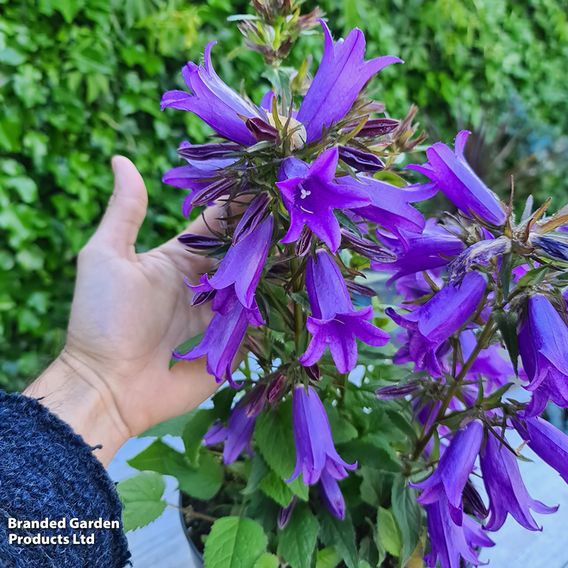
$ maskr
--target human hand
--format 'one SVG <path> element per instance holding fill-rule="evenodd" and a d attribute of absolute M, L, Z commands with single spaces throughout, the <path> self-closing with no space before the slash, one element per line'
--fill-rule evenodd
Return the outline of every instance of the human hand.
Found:
<path fill-rule="evenodd" d="M 187 339 L 203 331 L 210 318 L 209 306 L 191 307 L 189 294 L 184 282 L 184 276 L 194 283 L 209 266 L 210 260 L 190 253 L 175 238 L 148 252 L 136 254 L 134 245 L 147 210 L 147 195 L 143 180 L 131 161 L 121 156 L 114 158 L 115 188 L 101 224 L 79 255 L 77 279 L 65 348 L 48 370 L 24 392 L 35 398 L 44 397 L 41 402 L 66 421 L 92 445 L 103 444 L 103 449 L 96 455 L 106 464 L 127 438 L 142 432 L 152 425 L 195 408 L 215 391 L 217 383 L 205 370 L 205 360 L 181 361 L 169 369 L 172 350 Z M 191 224 L 191 233 L 209 234 L 208 226 L 219 225 L 214 209 L 209 211 L 207 221 L 200 218 Z"/>

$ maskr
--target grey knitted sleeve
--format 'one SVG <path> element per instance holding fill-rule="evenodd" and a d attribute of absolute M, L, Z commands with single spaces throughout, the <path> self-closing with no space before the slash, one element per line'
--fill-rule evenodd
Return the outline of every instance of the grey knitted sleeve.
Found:
<path fill-rule="evenodd" d="M 6 394 L 0 390 L 0 568 L 121 568 L 127 564 L 130 556 L 125 535 L 120 527 L 121 505 L 113 483 L 102 465 L 92 454 L 92 449 L 66 424 L 35 400 L 19 394 Z"/>

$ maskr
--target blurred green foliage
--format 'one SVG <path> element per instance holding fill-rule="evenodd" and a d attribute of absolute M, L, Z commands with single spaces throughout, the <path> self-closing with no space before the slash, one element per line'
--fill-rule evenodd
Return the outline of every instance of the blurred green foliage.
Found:
<path fill-rule="evenodd" d="M 213 0 L 198 2 L 182 0 L 0 0 L 0 218 L 0 387 L 21 388 L 27 379 L 36 375 L 62 345 L 73 285 L 75 256 L 94 229 L 113 186 L 109 158 L 119 152 L 132 158 L 145 177 L 150 195 L 150 211 L 141 235 L 140 248 L 153 246 L 184 227 L 179 208 L 181 193 L 160 183 L 162 173 L 178 162 L 174 149 L 183 138 L 200 143 L 207 134 L 198 120 L 179 112 L 158 110 L 162 91 L 181 86 L 179 69 L 187 59 L 198 59 L 206 42 L 214 38 L 220 42 L 213 54 L 218 73 L 233 87 L 243 86 L 257 101 L 267 87 L 259 78 L 263 65 L 260 55 L 242 50 L 240 33 L 226 17 L 249 10 L 245 1 Z M 497 124 L 494 116 L 507 116 L 513 100 L 519 109 L 506 125 L 508 139 L 516 137 L 518 148 L 504 168 L 555 147 L 554 160 L 545 166 L 547 184 L 559 194 L 566 193 L 566 183 L 555 162 L 566 164 L 566 145 L 558 144 L 558 133 L 566 131 L 568 112 L 565 66 L 568 59 L 568 26 L 564 0 L 364 0 L 323 0 L 322 5 L 336 34 L 356 25 L 367 33 L 370 55 L 393 53 L 406 60 L 406 65 L 385 70 L 372 86 L 394 117 L 404 114 L 412 101 L 422 107 L 425 125 L 435 137 L 450 141 L 459 125 Z M 320 35 L 312 36 L 291 57 L 310 52 L 316 61 L 321 51 Z"/>

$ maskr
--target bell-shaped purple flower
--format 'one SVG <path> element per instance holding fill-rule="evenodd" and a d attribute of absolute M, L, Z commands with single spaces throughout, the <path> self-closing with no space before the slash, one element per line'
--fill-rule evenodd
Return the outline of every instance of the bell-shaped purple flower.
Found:
<path fill-rule="evenodd" d="M 365 38 L 361 30 L 357 29 L 352 30 L 345 39 L 334 42 L 327 25 L 321 20 L 325 38 L 323 57 L 309 89 L 301 105 L 297 118 L 306 128 L 308 142 L 312 142 L 320 138 L 324 129 L 329 127 L 343 118 L 350 110 L 362 89 L 373 76 L 387 66 L 394 63 L 403 63 L 400 59 L 390 56 L 379 57 L 368 61 L 364 61 L 365 47 Z"/>
<path fill-rule="evenodd" d="M 203 65 L 198 65 L 189 61 L 182 70 L 182 74 L 190 92 L 175 90 L 166 92 L 162 98 L 161 104 L 162 110 L 169 107 L 194 113 L 198 116 L 222 137 L 244 145 L 251 145 L 255 143 L 256 139 L 247 127 L 242 117 L 250 118 L 255 117 L 261 118 L 261 111 L 254 105 L 242 97 L 222 81 L 213 68 L 211 61 L 211 49 L 216 42 L 212 41 L 205 48 Z"/>
<path fill-rule="evenodd" d="M 568 436 L 560 430 L 548 422 L 539 417 L 527 418 L 523 425 L 515 425 L 520 434 L 527 442 L 529 447 L 545 462 L 559 473 L 566 483 L 568 483 Z"/>
<path fill-rule="evenodd" d="M 425 220 L 423 216 L 411 203 L 423 201 L 436 194 L 437 190 L 433 184 L 418 185 L 401 188 L 380 180 L 364 176 L 359 176 L 355 179 L 347 176 L 341 179 L 341 183 L 347 187 L 359 188 L 362 184 L 371 203 L 353 210 L 358 214 L 370 221 L 378 224 L 400 238 L 403 238 L 405 233 L 421 233 L 425 226 Z"/>
<path fill-rule="evenodd" d="M 464 250 L 465 244 L 457 237 L 441 226 L 428 222 L 422 232 L 398 230 L 398 238 L 393 238 L 384 234 L 378 234 L 379 239 L 397 256 L 395 262 L 376 262 L 372 264 L 373 270 L 395 272 L 389 282 L 396 280 L 406 275 L 446 266 L 450 261 Z"/>
<path fill-rule="evenodd" d="M 448 448 L 444 451 L 437 468 L 431 476 L 422 482 L 412 485 L 416 488 L 423 490 L 417 501 L 423 505 L 427 505 L 437 502 L 443 497 L 447 499 L 451 517 L 456 524 L 461 524 L 463 515 L 462 502 L 462 495 L 466 484 L 472 471 L 483 440 L 483 424 L 476 419 L 455 434 Z"/>
<path fill-rule="evenodd" d="M 257 417 L 264 407 L 266 386 L 258 385 L 236 405 L 231 414 L 225 427 L 218 422 L 213 424 L 203 438 L 204 445 L 209 446 L 224 443 L 223 460 L 225 464 L 231 464 L 245 451 L 252 456 L 251 439 Z"/>
<path fill-rule="evenodd" d="M 461 568 L 462 564 L 461 559 L 472 565 L 476 566 L 480 564 L 476 550 L 480 547 L 493 547 L 495 543 L 484 534 L 481 526 L 469 517 L 464 515 L 461 525 L 456 524 L 449 515 L 447 502 L 444 496 L 441 500 L 426 506 L 428 534 L 431 548 L 430 553 L 425 557 L 426 565 L 431 568 L 437 567 L 439 562 L 440 568 Z"/>
<path fill-rule="evenodd" d="M 328 346 L 338 371 L 345 374 L 355 367 L 357 359 L 357 339 L 374 346 L 381 346 L 388 342 L 389 334 L 371 324 L 372 310 L 371 306 L 358 311 L 354 309 L 346 284 L 336 263 L 327 252 L 320 250 L 316 253 L 316 259 L 309 258 L 306 270 L 306 286 L 312 314 L 307 320 L 307 329 L 313 336 L 306 351 L 299 360 L 305 366 L 313 365 L 320 359 Z"/>
<path fill-rule="evenodd" d="M 281 169 L 280 175 L 281 181 L 276 184 L 280 191 L 285 205 L 290 215 L 290 226 L 281 243 L 295 243 L 301 236 L 303 228 L 307 227 L 316 235 L 334 252 L 338 250 L 341 240 L 340 225 L 333 212 L 336 209 L 346 209 L 363 206 L 369 203 L 369 198 L 362 187 L 342 185 L 340 179 L 334 181 L 338 160 L 338 150 L 334 147 L 325 151 L 309 166 L 303 162 L 294 158 L 286 160 Z"/>
<path fill-rule="evenodd" d="M 207 371 L 216 378 L 217 382 L 221 382 L 226 379 L 234 388 L 238 386 L 233 380 L 232 373 L 233 363 L 249 326 L 261 326 L 264 322 L 255 302 L 250 309 L 242 305 L 231 287 L 216 293 L 214 300 L 214 315 L 206 330 L 200 343 L 188 352 L 184 354 L 173 352 L 176 359 L 192 360 L 207 356 Z"/>
<path fill-rule="evenodd" d="M 490 531 L 498 531 L 503 525 L 509 513 L 520 525 L 529 530 L 541 530 L 531 514 L 531 509 L 538 513 L 554 513 L 558 507 L 549 507 L 538 501 L 531 498 L 523 482 L 517 461 L 516 456 L 493 435 L 489 435 L 484 450 L 481 454 L 480 459 L 481 470 L 486 490 L 489 497 L 489 517 L 485 528 Z"/>
<path fill-rule="evenodd" d="M 443 343 L 464 326 L 476 311 L 484 296 L 486 288 L 486 280 L 480 273 L 472 272 L 466 275 L 460 284 L 449 283 L 423 305 L 406 315 L 400 315 L 391 308 L 386 309 L 385 313 L 401 326 L 409 330 L 408 356 L 420 369 L 427 368 L 438 374 L 442 371 L 436 355 L 437 350 Z"/>
<path fill-rule="evenodd" d="M 245 307 L 250 309 L 254 303 L 254 294 L 262 273 L 270 245 L 273 228 L 273 218 L 271 214 L 251 232 L 228 249 L 215 274 L 211 277 L 203 275 L 199 285 L 191 287 L 196 294 L 216 290 L 221 290 L 234 286 L 235 293 L 240 303 Z"/>
<path fill-rule="evenodd" d="M 334 479 L 339 480 L 348 476 L 347 470 L 356 470 L 357 464 L 349 464 L 340 457 L 335 448 L 332 437 L 329 421 L 324 407 L 315 390 L 309 385 L 306 389 L 303 385 L 299 385 L 294 388 L 293 395 L 293 426 L 296 449 L 296 466 L 288 482 L 292 481 L 302 474 L 304 484 L 311 485 L 317 483 L 322 477 L 324 473 Z"/>
<path fill-rule="evenodd" d="M 519 350 L 523 364 L 529 383 L 526 388 L 534 393 L 527 413 L 532 416 L 539 414 L 544 408 L 549 400 L 562 407 L 568 407 L 568 328 L 564 320 L 545 295 L 538 294 L 529 298 L 524 320 L 521 324 L 518 336 Z"/>
<path fill-rule="evenodd" d="M 406 167 L 416 170 L 429 178 L 446 196 L 457 207 L 466 214 L 474 214 L 491 224 L 499 226 L 504 225 L 506 218 L 506 213 L 503 206 L 494 192 L 491 191 L 475 173 L 465 159 L 464 150 L 470 131 L 463 130 L 458 133 L 455 140 L 455 153 L 445 144 L 438 142 L 426 150 L 428 162 L 422 165 L 412 164 Z"/>
<path fill-rule="evenodd" d="M 341 520 L 345 519 L 345 501 L 337 480 L 328 473 L 326 469 L 322 473 L 320 480 L 320 487 L 323 500 L 327 508 L 332 515 Z"/>

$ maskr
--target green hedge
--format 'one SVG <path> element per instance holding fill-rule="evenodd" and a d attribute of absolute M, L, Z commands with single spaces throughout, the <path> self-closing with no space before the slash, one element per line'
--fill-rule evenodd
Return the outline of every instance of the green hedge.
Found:
<path fill-rule="evenodd" d="M 160 93 L 179 84 L 179 68 L 188 59 L 198 59 L 205 43 L 214 37 L 220 41 L 213 58 L 220 74 L 236 88 L 246 78 L 248 91 L 258 98 L 265 88 L 257 80 L 262 64 L 260 56 L 240 49 L 240 33 L 226 19 L 229 15 L 246 10 L 246 2 L 161 0 L 0 0 L 0 153 L 0 387 L 20 388 L 28 378 L 35 376 L 61 346 L 72 292 L 75 255 L 94 229 L 112 187 L 109 163 L 111 155 L 121 152 L 134 160 L 148 183 L 151 208 L 141 236 L 142 248 L 154 245 L 182 228 L 179 192 L 160 183 L 160 176 L 176 161 L 175 147 L 185 136 L 199 143 L 206 135 L 197 121 L 179 112 L 159 112 Z M 450 137 L 456 130 L 456 116 L 466 123 L 478 123 L 486 109 L 502 109 L 515 94 L 530 122 L 564 129 L 568 120 L 565 73 L 568 56 L 568 28 L 562 0 L 503 1 L 421 0 L 326 0 L 322 3 L 336 32 L 359 24 L 368 35 L 370 54 L 394 53 L 406 59 L 406 66 L 386 70 L 376 87 L 394 115 L 404 113 L 413 100 L 423 107 L 429 123 L 437 125 L 435 136 Z M 307 39 L 317 59 L 322 44 L 316 35 Z"/>

